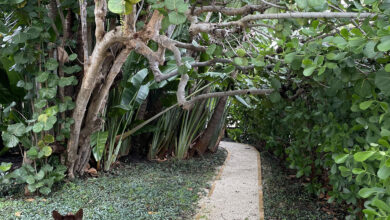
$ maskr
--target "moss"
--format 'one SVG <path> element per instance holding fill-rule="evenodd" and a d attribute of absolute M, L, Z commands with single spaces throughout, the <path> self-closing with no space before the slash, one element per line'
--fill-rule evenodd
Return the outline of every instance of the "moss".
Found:
<path fill-rule="evenodd" d="M 174 160 L 160 163 L 154 162 L 146 162 L 126 164 L 122 167 L 114 170 L 110 173 L 104 174 L 98 178 L 79 179 L 56 186 L 54 193 L 47 197 L 34 197 L 34 201 L 28 201 L 18 193 L 0 199 L 0 219 L 17 219 L 14 213 L 21 212 L 21 219 L 51 219 L 51 211 L 56 210 L 63 214 L 71 212 L 75 213 L 79 208 L 83 208 L 85 219 L 190 219 L 195 214 L 200 194 L 205 193 L 203 189 L 209 187 L 208 183 L 214 176 L 216 167 L 222 165 L 226 155 L 225 151 L 221 150 L 216 153 L 205 157 L 182 161 Z"/>

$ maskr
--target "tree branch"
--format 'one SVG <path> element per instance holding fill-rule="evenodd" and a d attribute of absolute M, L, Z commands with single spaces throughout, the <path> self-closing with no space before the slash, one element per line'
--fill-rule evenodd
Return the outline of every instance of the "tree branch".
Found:
<path fill-rule="evenodd" d="M 82 29 L 81 33 L 82 33 L 83 48 L 84 62 L 84 71 L 87 71 L 89 63 L 88 46 L 88 38 L 87 31 L 88 33 L 87 24 L 87 9 L 86 11 L 87 5 L 87 0 L 79 0 L 80 12 L 81 27 Z"/>
<path fill-rule="evenodd" d="M 236 21 L 227 22 L 221 23 L 192 23 L 189 29 L 191 34 L 195 35 L 201 32 L 217 34 L 222 31 L 220 28 L 228 27 L 233 26 L 237 26 L 246 27 L 249 22 L 258 20 L 269 19 L 278 19 L 301 18 L 371 18 L 377 15 L 373 13 L 365 13 L 343 12 L 288 12 L 286 13 L 264 14 L 248 15 Z"/>
<path fill-rule="evenodd" d="M 238 15 L 244 15 L 251 14 L 256 11 L 260 12 L 264 12 L 266 9 L 270 7 L 271 6 L 261 5 L 246 5 L 240 8 L 233 8 L 222 6 L 210 5 L 212 6 L 208 6 L 196 7 L 193 11 L 192 15 L 196 15 L 197 16 L 205 12 L 219 12 L 223 14 L 231 16 Z M 192 12 L 187 12 L 190 13 Z"/>
<path fill-rule="evenodd" d="M 208 93 L 197 96 L 193 98 L 189 101 L 186 101 L 182 103 L 179 102 L 179 106 L 180 106 L 184 109 L 188 110 L 191 109 L 195 102 L 204 99 L 219 97 L 231 96 L 238 95 L 267 95 L 273 92 L 275 90 L 271 89 L 247 89 L 243 90 L 236 90 L 221 92 Z"/>
<path fill-rule="evenodd" d="M 102 39 L 105 33 L 105 31 L 104 24 L 107 11 L 107 4 L 105 0 L 95 0 L 95 7 L 94 11 L 95 17 L 95 22 L 96 26 L 95 35 L 97 43 L 99 43 Z M 85 1 L 87 0 L 82 0 Z"/>
<path fill-rule="evenodd" d="M 217 63 L 232 63 L 237 69 L 245 71 L 251 69 L 252 69 L 256 66 L 252 65 L 246 66 L 242 66 L 236 65 L 233 61 L 229 59 L 220 58 L 216 58 L 214 59 L 202 62 L 197 62 L 191 63 L 189 64 L 193 67 L 199 67 L 210 66 Z M 165 80 L 177 75 L 178 74 L 178 70 L 177 69 L 167 74 L 162 74 L 160 70 L 160 74 L 161 73 L 157 78 L 155 76 L 155 80 L 158 82 L 162 82 L 160 81 Z"/>

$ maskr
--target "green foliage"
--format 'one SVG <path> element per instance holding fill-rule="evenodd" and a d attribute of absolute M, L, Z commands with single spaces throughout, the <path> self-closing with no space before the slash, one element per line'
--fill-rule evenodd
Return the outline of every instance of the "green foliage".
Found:
<path fill-rule="evenodd" d="M 136 3 L 140 2 L 140 0 L 109 0 L 108 3 L 108 9 L 112 12 L 117 14 L 126 15 L 132 13 L 133 8 Z"/>
<path fill-rule="evenodd" d="M 177 137 L 178 127 L 181 117 L 182 119 L 183 110 L 177 107 L 176 107 L 166 113 L 161 117 L 157 123 L 156 128 L 154 132 L 153 139 L 148 152 L 148 159 L 150 160 L 158 158 L 159 154 L 167 154 L 165 153 L 173 151 L 172 146 L 175 146 Z"/>
<path fill-rule="evenodd" d="M 188 156 L 188 151 L 191 145 L 195 139 L 206 125 L 206 120 L 209 113 L 207 109 L 214 100 L 213 100 L 208 103 L 206 102 L 200 102 L 195 104 L 195 105 L 191 111 L 185 111 L 181 120 L 181 125 L 178 136 L 178 140 L 175 144 L 175 157 L 179 159 L 186 159 Z"/>
<path fill-rule="evenodd" d="M 257 68 L 260 79 L 255 76 L 237 76 L 237 82 L 242 83 L 249 80 L 254 84 L 260 86 L 268 85 L 276 90 L 265 99 L 249 97 L 244 100 L 233 100 L 233 105 L 230 110 L 228 134 L 237 141 L 252 142 L 268 150 L 283 160 L 287 167 L 296 171 L 296 176 L 310 179 L 307 190 L 318 195 L 326 193 L 330 197 L 328 202 L 345 203 L 351 206 L 350 218 L 362 211 L 367 219 L 387 219 L 390 215 L 388 205 L 390 201 L 389 189 L 390 185 L 390 119 L 389 115 L 390 93 L 390 75 L 385 68 L 390 57 L 388 53 L 389 25 L 388 16 L 373 19 L 372 23 L 365 21 L 359 29 L 341 23 L 340 33 L 322 37 L 320 33 L 329 33 L 329 24 L 324 25 L 317 20 L 278 21 L 273 24 L 277 30 L 272 34 L 284 52 L 279 53 L 281 61 L 264 60 L 268 69 Z M 329 4 L 340 6 L 338 1 L 327 1 L 295 0 L 296 6 L 299 10 L 312 11 L 325 11 Z M 342 7 L 384 13 L 385 4 L 378 1 L 367 1 L 362 5 L 350 2 Z M 297 25 L 301 34 L 299 39 L 293 37 L 292 30 L 286 28 L 286 24 Z M 373 5 L 369 10 L 366 5 Z M 263 43 L 265 49 L 267 44 Z"/>
<path fill-rule="evenodd" d="M 32 162 L 3 176 L 1 181 L 9 183 L 26 183 L 29 191 L 50 194 L 53 183 L 61 181 L 64 177 L 65 167 L 57 162 L 52 156 L 53 151 L 52 146 L 56 140 L 59 146 L 65 137 L 69 137 L 70 127 L 74 120 L 58 113 L 74 109 L 74 104 L 71 97 L 65 97 L 59 98 L 57 92 L 59 88 L 77 84 L 76 76 L 67 76 L 59 77 L 59 68 L 64 68 L 65 74 L 71 74 L 81 69 L 76 65 L 72 66 L 60 65 L 53 53 L 55 44 L 57 40 L 51 28 L 51 19 L 44 19 L 44 15 L 48 15 L 48 8 L 42 6 L 37 2 L 18 1 L 14 2 L 0 3 L 0 47 L 0 68 L 5 70 L 10 91 L 15 92 L 15 95 L 23 97 L 19 102 L 5 109 L 0 114 L 7 115 L 5 119 L 6 123 L 0 127 L 4 144 L 7 148 L 18 147 L 27 154 L 24 160 Z M 72 54 L 69 60 L 74 60 L 78 55 Z M 1 29 L 3 24 L 8 29 Z M 71 49 L 73 45 L 68 45 Z"/>
<path fill-rule="evenodd" d="M 8 219 L 18 212 L 22 213 L 23 218 L 32 219 L 52 220 L 51 213 L 55 209 L 62 213 L 75 212 L 82 206 L 84 210 L 84 219 L 187 219 L 195 215 L 197 211 L 197 204 L 200 198 L 205 193 L 204 188 L 210 187 L 209 183 L 215 175 L 216 168 L 222 165 L 226 157 L 226 151 L 221 150 L 214 154 L 209 154 L 204 157 L 181 161 L 173 160 L 160 163 L 155 162 L 147 163 L 127 163 L 119 169 L 115 169 L 108 173 L 104 173 L 98 178 L 77 179 L 55 187 L 56 191 L 47 196 L 36 196 L 33 201 L 28 201 L 23 197 L 11 194 L 5 197 L 0 197 L 1 210 L 0 219 Z M 3 190 L 7 190 L 0 185 L 0 195 L 4 194 Z"/>

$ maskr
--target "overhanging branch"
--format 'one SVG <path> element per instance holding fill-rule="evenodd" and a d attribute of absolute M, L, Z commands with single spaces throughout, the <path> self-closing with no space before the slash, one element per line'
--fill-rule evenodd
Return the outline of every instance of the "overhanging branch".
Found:
<path fill-rule="evenodd" d="M 188 110 L 191 109 L 195 102 L 199 101 L 199 100 L 211 98 L 221 97 L 239 95 L 267 95 L 273 92 L 275 90 L 271 89 L 246 89 L 244 90 L 236 90 L 220 92 L 209 93 L 200 95 L 193 98 L 189 101 L 184 101 L 186 102 L 182 103 L 179 102 L 179 106 L 180 106 L 184 109 Z"/>
<path fill-rule="evenodd" d="M 302 18 L 316 18 L 314 19 L 321 18 L 371 18 L 377 15 L 373 13 L 365 13 L 343 12 L 288 12 L 284 13 L 264 14 L 249 15 L 245 16 L 239 20 L 235 21 L 220 23 L 192 23 L 190 27 L 190 32 L 194 35 L 202 32 L 211 33 L 215 33 L 222 28 L 234 26 L 239 26 L 244 27 L 248 26 L 248 23 L 252 21 L 268 19 L 279 19 Z"/>

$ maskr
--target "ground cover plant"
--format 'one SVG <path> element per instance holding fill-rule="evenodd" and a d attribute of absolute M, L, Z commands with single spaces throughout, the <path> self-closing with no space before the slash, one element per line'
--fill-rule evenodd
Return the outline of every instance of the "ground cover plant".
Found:
<path fill-rule="evenodd" d="M 263 193 L 264 210 L 265 214 L 265 219 L 273 220 L 280 219 L 293 219 L 306 220 L 319 219 L 323 220 L 344 219 L 346 215 L 345 208 L 339 205 L 329 205 L 323 197 L 320 199 L 307 191 L 304 186 L 306 183 L 292 175 L 282 166 L 280 166 L 280 161 L 266 151 L 262 151 L 261 154 Z"/>
<path fill-rule="evenodd" d="M 186 159 L 215 150 L 227 117 L 234 128 L 228 132 L 236 140 L 261 142 L 290 168 L 296 170 L 296 177 L 309 178 L 308 191 L 317 195 L 324 194 L 330 203 L 335 202 L 348 205 L 349 218 L 387 219 L 390 214 L 390 143 L 389 91 L 390 75 L 390 0 L 248 0 L 242 1 L 150 0 L 0 0 L 0 157 L 1 183 L 24 185 L 26 193 L 48 195 L 53 192 L 52 187 L 65 179 L 71 180 L 98 172 L 108 172 L 119 158 L 131 154 L 162 160 L 175 158 Z M 17 155 L 20 160 L 10 165 L 9 155 Z M 176 118 L 171 111 L 179 112 Z"/>
<path fill-rule="evenodd" d="M 0 219 L 51 219 L 52 210 L 56 210 L 63 214 L 70 212 L 76 213 L 79 208 L 83 208 L 84 219 L 192 219 L 197 209 L 197 202 L 201 195 L 205 194 L 205 188 L 209 188 L 211 181 L 216 173 L 216 167 L 222 165 L 226 157 L 226 151 L 221 149 L 215 154 L 209 154 L 203 157 L 182 161 L 175 160 L 160 162 L 125 162 L 118 168 L 97 178 L 80 179 L 55 186 L 56 191 L 48 196 L 24 197 L 20 189 L 13 194 L 0 198 Z"/>

